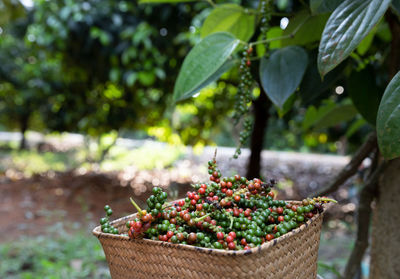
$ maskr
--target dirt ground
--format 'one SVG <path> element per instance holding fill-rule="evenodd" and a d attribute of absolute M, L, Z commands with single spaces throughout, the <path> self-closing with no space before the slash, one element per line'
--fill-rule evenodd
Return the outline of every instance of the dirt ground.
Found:
<path fill-rule="evenodd" d="M 79 223 L 85 227 L 97 222 L 104 214 L 103 208 L 105 204 L 110 204 L 114 212 L 113 217 L 117 218 L 135 211 L 129 200 L 129 196 L 133 196 L 142 206 L 150 193 L 148 189 L 139 196 L 134 195 L 134 190 L 128 185 L 123 187 L 113 175 L 91 173 L 83 175 L 77 175 L 73 173 L 61 173 L 53 177 L 43 176 L 38 176 L 28 179 L 23 179 L 0 184 L 0 227 L 0 242 L 10 241 L 22 235 L 33 236 L 46 233 L 48 227 L 59 221 L 69 224 Z M 191 186 L 182 184 L 182 190 L 187 189 Z"/>

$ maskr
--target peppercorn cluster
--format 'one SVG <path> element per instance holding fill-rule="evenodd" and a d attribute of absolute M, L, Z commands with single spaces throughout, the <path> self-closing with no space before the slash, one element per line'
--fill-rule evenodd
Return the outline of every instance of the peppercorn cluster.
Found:
<path fill-rule="evenodd" d="M 110 206 L 109 205 L 105 205 L 104 208 L 105 213 L 106 211 L 106 216 L 100 219 L 100 223 L 102 231 L 102 232 L 107 233 L 115 234 L 119 234 L 119 232 L 117 228 L 116 228 L 112 225 L 110 223 L 109 217 L 111 216 L 113 212 Z"/>
<path fill-rule="evenodd" d="M 214 159 L 208 162 L 209 177 L 210 182 L 193 184 L 193 191 L 188 192 L 184 199 L 168 203 L 166 193 L 160 187 L 153 187 L 151 196 L 147 200 L 148 210 L 141 210 L 133 200 L 130 200 L 138 210 L 137 218 L 126 223 L 129 237 L 133 239 L 142 237 L 154 240 L 218 249 L 245 250 L 253 248 L 285 234 L 298 227 L 318 213 L 323 211 L 322 203 L 332 201 L 326 198 L 305 199 L 300 206 L 281 200 L 274 200 L 274 194 L 271 190 L 277 182 L 272 179 L 267 180 L 255 179 L 249 180 L 237 174 L 231 177 L 223 177 Z M 102 232 L 115 233 L 109 230 L 106 225 Z"/>
<path fill-rule="evenodd" d="M 252 94 L 253 78 L 250 71 L 251 61 L 251 55 L 254 48 L 246 46 L 243 51 L 239 68 L 239 73 L 240 79 L 238 87 L 237 95 L 235 99 L 234 112 L 233 119 L 236 126 L 243 117 L 244 119 L 243 126 L 243 130 L 240 132 L 239 145 L 235 151 L 234 158 L 238 158 L 241 152 L 241 148 L 246 142 L 250 135 L 252 126 L 252 122 L 249 116 L 249 110 L 252 100 Z"/>

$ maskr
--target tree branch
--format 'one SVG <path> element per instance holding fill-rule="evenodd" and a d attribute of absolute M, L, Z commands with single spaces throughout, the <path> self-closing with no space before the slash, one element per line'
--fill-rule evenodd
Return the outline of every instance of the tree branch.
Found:
<path fill-rule="evenodd" d="M 322 196 L 326 195 L 335 191 L 349 178 L 354 175 L 357 171 L 359 166 L 363 161 L 377 146 L 377 139 L 375 131 L 369 135 L 366 141 L 357 151 L 354 155 L 351 160 L 342 170 L 337 177 L 335 181 L 332 182 L 329 186 L 314 194 L 313 196 Z"/>
<path fill-rule="evenodd" d="M 368 180 L 365 185 L 362 189 L 360 193 L 360 200 L 358 210 L 357 235 L 356 242 L 350 257 L 347 263 L 344 274 L 344 279 L 353 279 L 360 267 L 361 262 L 368 245 L 370 218 L 372 210 L 371 207 L 371 202 L 373 201 L 376 191 L 380 175 L 386 166 L 386 162 L 384 162 L 375 169 L 371 174 Z M 380 156 L 377 154 L 380 152 L 376 151 L 376 156 Z"/>

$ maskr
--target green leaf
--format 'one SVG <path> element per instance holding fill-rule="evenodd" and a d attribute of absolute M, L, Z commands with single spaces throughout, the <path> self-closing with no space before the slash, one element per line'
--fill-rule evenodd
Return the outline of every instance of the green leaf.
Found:
<path fill-rule="evenodd" d="M 139 4 L 152 3 L 177 3 L 190 2 L 197 1 L 195 0 L 139 0 Z"/>
<path fill-rule="evenodd" d="M 129 72 L 126 76 L 126 84 L 130 87 L 134 85 L 138 77 L 137 73 L 133 72 Z"/>
<path fill-rule="evenodd" d="M 394 78 L 390 82 L 385 91 L 378 109 L 377 122 L 377 134 L 379 147 L 381 151 L 383 156 L 387 159 L 392 159 L 400 156 L 400 72 L 398 72 Z"/>
<path fill-rule="evenodd" d="M 325 25 L 330 15 L 326 14 L 311 16 L 307 10 L 303 10 L 297 14 L 294 18 L 290 20 L 288 26 L 283 32 L 283 36 L 290 36 L 294 34 L 294 38 L 283 39 L 281 42 L 282 46 L 293 45 L 304 45 L 315 42 L 319 41 Z M 297 29 L 301 24 L 301 26 L 297 31 Z M 312 32 L 309 31 L 312 30 Z"/>
<path fill-rule="evenodd" d="M 335 126 L 343 122 L 349 121 L 357 115 L 357 111 L 353 105 L 345 103 L 337 104 L 332 101 L 327 101 L 317 109 L 313 106 L 310 106 L 307 110 L 301 127 L 305 130 L 312 128 L 315 130 L 319 130 Z"/>
<path fill-rule="evenodd" d="M 389 25 L 386 21 L 382 20 L 378 26 L 378 28 L 376 34 L 377 37 L 386 43 L 390 43 L 392 40 L 392 34 Z"/>
<path fill-rule="evenodd" d="M 283 31 L 280 27 L 273 27 L 268 30 L 266 35 L 266 39 L 270 39 L 282 37 L 283 33 L 284 29 Z M 265 54 L 265 45 L 263 44 L 258 44 L 254 47 L 256 47 L 256 52 L 258 57 L 263 57 Z M 269 49 L 273 49 L 280 48 L 281 46 L 281 40 L 274 40 L 269 43 Z M 262 40 L 264 36 L 260 35 L 257 39 L 258 40 Z"/>
<path fill-rule="evenodd" d="M 156 77 L 154 73 L 149 71 L 145 72 L 143 71 L 138 73 L 138 79 L 141 84 L 145 86 L 149 86 L 153 85 L 156 79 Z"/>
<path fill-rule="evenodd" d="M 361 55 L 363 55 L 367 52 L 371 45 L 374 37 L 378 29 L 379 24 L 378 26 L 378 24 L 374 26 L 374 27 L 368 34 L 361 42 L 358 46 L 357 48 L 357 52 Z"/>
<path fill-rule="evenodd" d="M 215 74 L 220 72 L 221 68 L 231 55 L 239 44 L 239 40 L 234 37 L 231 34 L 224 32 L 215 33 L 206 37 L 192 49 L 186 57 L 181 68 L 175 85 L 173 98 L 175 102 L 188 98 L 192 96 L 199 91 L 202 87 L 206 86 Z"/>
<path fill-rule="evenodd" d="M 245 9 L 239 5 L 233 4 L 224 4 L 222 5 L 218 5 L 209 15 L 206 19 L 201 29 L 201 37 L 205 37 L 213 33 L 220 32 L 229 32 L 237 38 L 243 41 L 248 41 L 254 33 L 255 25 L 255 13 L 248 13 L 253 10 Z"/>
<path fill-rule="evenodd" d="M 373 66 L 369 66 L 363 70 L 359 72 L 353 72 L 348 80 L 347 87 L 348 92 L 351 99 L 354 105 L 359 112 L 363 117 L 366 120 L 375 127 L 377 113 L 379 104 L 382 96 L 382 89 L 377 86 L 376 81 L 376 75 L 372 67 Z"/>
<path fill-rule="evenodd" d="M 335 82 L 337 82 L 343 75 L 343 71 L 346 66 L 346 63 L 343 63 L 336 68 L 325 76 L 322 81 L 318 72 L 317 61 L 317 52 L 313 51 L 310 56 L 310 62 L 307 68 L 302 81 L 300 85 L 299 92 L 302 102 L 302 104 L 307 105 L 311 103 L 315 100 L 322 98 L 327 95 L 331 93 L 331 90 Z"/>
<path fill-rule="evenodd" d="M 345 136 L 347 138 L 349 138 L 359 130 L 365 125 L 367 124 L 366 120 L 363 118 L 359 118 L 359 119 L 353 122 L 347 130 Z"/>
<path fill-rule="evenodd" d="M 391 7 L 395 14 L 399 17 L 400 17 L 400 0 L 392 0 L 392 2 Z"/>
<path fill-rule="evenodd" d="M 323 32 L 319 48 L 318 63 L 319 71 L 322 77 L 344 60 L 361 42 L 378 22 L 389 6 L 391 0 L 346 0 L 332 13 L 327 23 Z"/>
<path fill-rule="evenodd" d="M 271 55 L 269 59 L 263 58 L 261 59 L 260 68 L 260 77 L 262 86 L 267 95 L 270 99 L 278 108 L 283 109 L 283 106 L 290 96 L 295 92 L 301 81 L 308 64 L 308 56 L 303 48 L 296 46 L 288 46 L 290 47 L 283 48 L 276 51 Z"/>
<path fill-rule="evenodd" d="M 282 108 L 282 109 L 277 107 L 278 116 L 281 118 L 287 113 L 290 111 L 294 104 L 297 98 L 296 94 L 292 94 L 284 104 Z"/>
<path fill-rule="evenodd" d="M 313 15 L 317 14 L 328 13 L 329 13 L 335 10 L 343 1 L 344 0 L 310 0 L 310 8 Z"/>
<path fill-rule="evenodd" d="M 202 89 L 219 79 L 223 74 L 229 70 L 234 66 L 238 64 L 239 64 L 239 60 L 235 59 L 228 59 L 223 65 L 206 80 L 197 87 L 190 92 L 188 93 L 189 97 L 190 97 L 197 93 Z"/>

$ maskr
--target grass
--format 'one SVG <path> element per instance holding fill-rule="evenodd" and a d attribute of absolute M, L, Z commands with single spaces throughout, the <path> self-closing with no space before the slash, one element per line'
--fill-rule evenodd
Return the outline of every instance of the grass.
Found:
<path fill-rule="evenodd" d="M 34 278 L 46 278 L 50 279 L 67 278 L 110 278 L 110 276 L 104 254 L 100 244 L 97 239 L 88 233 L 80 232 L 72 236 L 61 233 L 50 239 L 48 236 L 41 236 L 33 238 L 22 238 L 18 241 L 13 242 L 0 245 L 0 278 L 6 278 L 10 279 L 17 278 L 27 279 Z M 60 226 L 61 231 L 63 226 Z"/>

